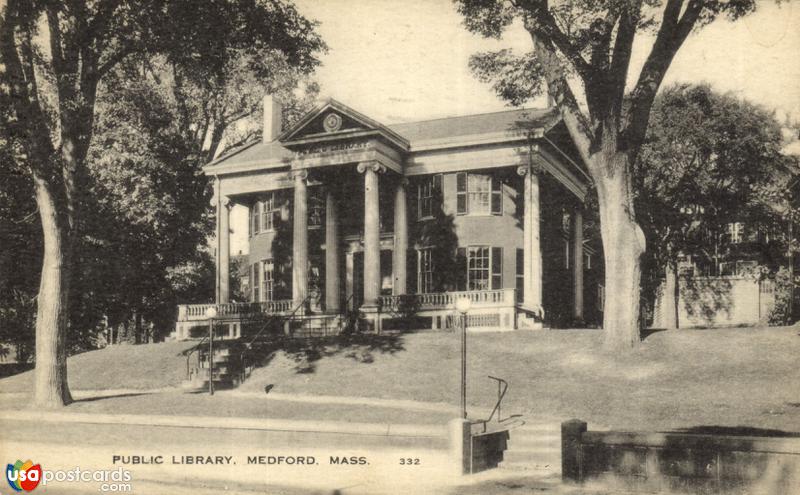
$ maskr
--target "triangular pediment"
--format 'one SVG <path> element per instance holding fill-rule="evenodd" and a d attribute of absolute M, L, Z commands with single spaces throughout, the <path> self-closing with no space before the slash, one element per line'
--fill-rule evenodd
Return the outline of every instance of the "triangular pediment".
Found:
<path fill-rule="evenodd" d="M 315 142 L 336 140 L 374 135 L 382 137 L 389 142 L 402 149 L 408 149 L 408 142 L 392 130 L 376 121 L 333 99 L 329 99 L 307 114 L 290 128 L 283 132 L 278 138 L 283 145 L 290 148 L 296 145 Z"/>

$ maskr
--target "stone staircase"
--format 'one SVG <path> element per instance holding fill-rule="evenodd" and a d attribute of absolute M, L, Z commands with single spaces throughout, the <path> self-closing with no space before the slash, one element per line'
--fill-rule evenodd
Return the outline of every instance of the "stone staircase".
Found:
<path fill-rule="evenodd" d="M 545 477 L 550 476 L 560 476 L 561 470 L 561 440 L 560 423 L 528 423 L 511 431 L 508 448 L 505 452 L 504 459 L 500 465 L 500 469 L 528 474 L 536 473 Z"/>
<path fill-rule="evenodd" d="M 249 375 L 252 370 L 252 362 L 248 362 L 248 356 L 258 352 L 259 346 L 272 343 L 279 338 L 298 339 L 318 338 L 339 335 L 343 330 L 347 322 L 345 316 L 335 315 L 310 314 L 312 315 L 295 315 L 283 318 L 276 317 L 264 323 L 250 326 L 249 332 L 247 323 L 242 323 L 243 335 L 237 338 L 215 337 L 213 345 L 213 368 L 212 370 L 207 337 L 200 340 L 196 348 L 187 354 L 187 377 L 182 383 L 182 388 L 188 392 L 201 392 L 209 389 L 209 380 L 213 380 L 214 389 L 230 389 L 238 387 Z"/>

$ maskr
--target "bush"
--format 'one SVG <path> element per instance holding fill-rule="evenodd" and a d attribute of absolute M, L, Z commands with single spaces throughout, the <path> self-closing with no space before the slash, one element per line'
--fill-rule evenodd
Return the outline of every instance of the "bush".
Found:
<path fill-rule="evenodd" d="M 775 275 L 774 280 L 775 287 L 774 294 L 774 304 L 768 316 L 768 323 L 771 325 L 784 325 L 790 323 L 791 317 L 791 311 L 794 281 L 792 279 L 790 271 L 787 267 L 781 267 Z"/>

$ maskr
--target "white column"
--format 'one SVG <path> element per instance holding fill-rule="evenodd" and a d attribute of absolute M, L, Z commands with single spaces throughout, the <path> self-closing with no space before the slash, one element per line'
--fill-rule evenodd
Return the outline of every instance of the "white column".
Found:
<path fill-rule="evenodd" d="M 583 320 L 584 302 L 584 283 L 583 254 L 583 226 L 582 209 L 579 207 L 574 210 L 573 219 L 573 240 L 574 244 L 573 251 L 573 266 L 574 310 L 573 315 L 575 319 L 579 321 Z"/>
<path fill-rule="evenodd" d="M 406 188 L 408 180 L 403 177 L 399 182 L 395 191 L 394 212 L 394 241 L 393 264 L 393 295 L 400 295 L 406 294 L 407 290 L 407 260 L 408 238 L 407 203 Z"/>
<path fill-rule="evenodd" d="M 539 183 L 538 170 L 531 165 L 518 167 L 518 173 L 524 177 L 523 203 L 524 207 L 523 227 L 524 271 L 524 291 L 523 306 L 528 310 L 541 315 L 542 303 L 542 261 L 540 241 L 540 214 Z"/>
<path fill-rule="evenodd" d="M 326 196 L 326 235 L 325 239 L 326 253 L 325 300 L 327 312 L 338 313 L 340 309 L 340 284 L 339 261 L 339 251 L 338 216 L 336 199 L 332 191 L 327 191 Z"/>
<path fill-rule="evenodd" d="M 364 174 L 364 194 L 365 198 L 364 209 L 364 294 L 363 308 L 377 308 L 380 291 L 380 273 L 379 190 L 379 179 L 378 172 L 382 170 L 380 165 L 376 163 L 360 163 L 357 170 Z"/>
<path fill-rule="evenodd" d="M 217 243 L 216 255 L 217 259 L 216 268 L 216 304 L 222 304 L 229 302 L 230 286 L 229 276 L 230 266 L 230 211 L 232 204 L 229 199 L 220 195 L 219 179 L 217 179 L 215 185 L 217 201 L 216 200 L 217 229 L 216 233 Z"/>
<path fill-rule="evenodd" d="M 352 310 L 356 309 L 354 303 L 354 271 L 355 267 L 354 252 L 347 252 L 345 255 L 345 285 L 345 292 L 347 299 L 347 309 Z"/>
<path fill-rule="evenodd" d="M 294 175 L 294 203 L 293 226 L 293 256 L 292 260 L 293 270 L 293 283 L 292 287 L 293 297 L 293 303 L 295 307 L 305 300 L 307 293 L 308 251 L 307 210 L 307 186 L 306 181 L 307 171 L 296 171 Z"/>

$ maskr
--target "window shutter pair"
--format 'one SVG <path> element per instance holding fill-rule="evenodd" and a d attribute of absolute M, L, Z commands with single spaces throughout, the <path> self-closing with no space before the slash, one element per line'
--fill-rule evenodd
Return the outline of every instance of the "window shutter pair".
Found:
<path fill-rule="evenodd" d="M 457 214 L 462 215 L 468 214 L 469 207 L 468 204 L 468 174 L 464 172 L 457 173 Z M 502 189 L 502 182 L 497 178 L 493 176 L 491 179 L 491 213 L 494 215 L 503 215 Z"/>
<path fill-rule="evenodd" d="M 491 262 L 491 289 L 496 290 L 502 288 L 502 265 L 503 249 L 500 247 L 492 247 Z"/>

